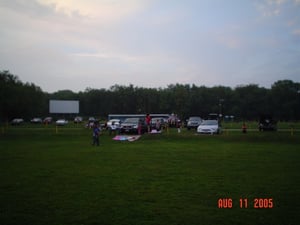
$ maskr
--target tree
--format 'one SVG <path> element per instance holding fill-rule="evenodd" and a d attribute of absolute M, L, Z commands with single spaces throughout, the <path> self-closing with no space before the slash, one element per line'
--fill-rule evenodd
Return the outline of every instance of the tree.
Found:
<path fill-rule="evenodd" d="M 289 80 L 281 80 L 274 83 L 271 88 L 270 94 L 272 106 L 272 108 L 274 111 L 275 116 L 279 119 L 283 120 L 292 119 L 300 119 L 300 114 L 299 116 L 300 110 L 300 92 L 299 94 L 300 87 L 300 83 L 294 83 L 293 81 Z"/>
<path fill-rule="evenodd" d="M 43 92 L 40 88 L 31 83 L 22 83 L 17 76 L 10 74 L 9 71 L 0 71 L 0 120 L 8 120 L 14 117 L 23 117 L 24 119 L 36 116 L 46 116 L 48 113 L 48 102 L 50 99 L 65 100 L 80 100 L 80 113 L 84 116 L 90 116 L 105 117 L 109 114 L 114 113 L 135 114 L 144 113 L 174 113 L 180 116 L 181 119 L 185 119 L 190 116 L 197 115 L 205 117 L 210 113 L 221 113 L 224 115 L 233 115 L 237 118 L 251 120 L 258 119 L 260 114 L 272 114 L 275 118 L 283 120 L 300 119 L 300 83 L 296 83 L 290 80 L 280 80 L 274 83 L 270 89 L 264 88 L 254 84 L 239 86 L 233 89 L 229 87 L 220 86 L 210 87 L 182 84 L 171 84 L 164 88 L 150 88 L 136 87 L 131 84 L 127 86 L 117 84 L 107 89 L 94 89 L 88 88 L 82 92 L 76 93 L 70 90 L 60 90 L 51 94 Z"/>
<path fill-rule="evenodd" d="M 22 83 L 17 76 L 13 75 L 8 71 L 0 71 L 0 116 L 1 116 L 0 120 L 4 121 L 8 121 L 14 117 L 21 117 L 27 119 L 32 118 L 30 117 L 41 115 L 45 113 L 46 101 L 46 94 L 38 87 L 31 83 Z"/>
<path fill-rule="evenodd" d="M 268 113 L 269 111 L 269 103 L 266 98 L 267 94 L 267 89 L 258 87 L 258 85 L 254 84 L 248 84 L 250 85 L 236 87 L 234 91 L 234 97 L 233 104 L 239 107 L 234 109 L 238 111 L 233 112 L 242 119 L 253 120 L 253 119 L 257 119 L 261 113 Z"/>

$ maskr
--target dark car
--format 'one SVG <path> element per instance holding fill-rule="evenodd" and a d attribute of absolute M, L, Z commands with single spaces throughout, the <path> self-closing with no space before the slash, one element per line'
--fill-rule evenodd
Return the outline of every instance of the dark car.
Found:
<path fill-rule="evenodd" d="M 194 117 L 190 117 L 187 122 L 187 128 L 188 130 L 193 129 L 197 129 L 197 127 L 201 124 L 202 120 L 201 118 L 197 116 L 192 116 Z"/>
<path fill-rule="evenodd" d="M 43 121 L 44 124 L 51 124 L 52 122 L 52 117 L 46 117 Z"/>
<path fill-rule="evenodd" d="M 207 119 L 208 120 L 219 120 L 220 119 L 220 115 L 216 113 L 209 113 Z"/>
<path fill-rule="evenodd" d="M 273 119 L 271 115 L 262 115 L 260 116 L 259 125 L 259 131 L 276 131 L 277 129 L 277 121 Z"/>
<path fill-rule="evenodd" d="M 125 121 L 121 124 L 120 131 L 122 133 L 140 133 L 138 132 L 139 124 L 141 127 L 141 133 L 143 133 L 147 131 L 147 127 L 145 123 L 145 120 L 140 118 L 128 118 L 124 120 Z"/>

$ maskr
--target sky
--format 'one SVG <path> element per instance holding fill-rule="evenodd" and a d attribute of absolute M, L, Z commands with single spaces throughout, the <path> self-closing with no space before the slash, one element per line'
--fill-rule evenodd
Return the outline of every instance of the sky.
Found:
<path fill-rule="evenodd" d="M 163 88 L 171 84 L 194 84 L 198 86 L 225 86 L 234 87 L 242 85 L 255 84 L 269 89 L 273 83 L 279 80 L 287 79 L 300 83 L 300 0 L 0 0 L 0 71 L 7 70 L 18 77 L 23 82 L 33 83 L 44 91 L 51 93 L 60 90 L 83 91 L 87 88 L 108 89 L 114 85 L 133 85 L 138 87 Z"/>

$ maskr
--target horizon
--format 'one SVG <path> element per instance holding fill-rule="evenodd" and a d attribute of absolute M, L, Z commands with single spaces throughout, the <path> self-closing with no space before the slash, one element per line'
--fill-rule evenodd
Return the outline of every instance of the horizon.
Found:
<path fill-rule="evenodd" d="M 24 84 L 29 83 L 27 84 L 32 84 L 41 89 L 44 93 L 53 94 L 62 91 L 70 91 L 76 94 L 76 93 L 88 91 L 89 89 L 94 90 L 98 90 L 103 89 L 107 91 L 111 90 L 115 87 L 129 87 L 133 86 L 133 88 L 156 89 L 156 90 L 169 88 L 171 86 L 181 85 L 185 86 L 187 85 L 190 87 L 195 86 L 199 88 L 200 87 L 210 88 L 221 87 L 230 88 L 233 90 L 237 89 L 235 88 L 245 87 L 253 85 L 258 87 L 259 88 L 271 89 L 273 85 L 277 82 L 282 81 L 291 81 L 294 83 L 300 84 L 300 82 L 298 82 L 291 80 L 287 79 L 274 81 L 269 87 L 260 86 L 259 84 L 252 83 L 244 84 L 240 84 L 236 86 L 233 87 L 224 85 L 217 85 L 209 86 L 202 84 L 203 85 L 190 84 L 186 83 L 186 84 L 173 83 L 173 84 L 170 83 L 163 87 L 146 87 L 135 85 L 130 83 L 126 84 L 115 84 L 107 88 L 101 87 L 97 88 L 96 86 L 95 88 L 87 87 L 82 90 L 74 91 L 75 90 L 65 88 L 53 91 L 54 92 L 48 92 L 44 90 L 39 86 L 32 82 L 28 81 L 26 82 L 22 81 L 18 75 L 10 73 L 10 71 L 6 71 L 10 74 L 14 76 L 20 81 Z"/>

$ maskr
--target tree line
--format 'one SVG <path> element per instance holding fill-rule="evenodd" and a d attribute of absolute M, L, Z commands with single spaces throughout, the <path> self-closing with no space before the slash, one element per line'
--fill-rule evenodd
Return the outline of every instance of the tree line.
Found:
<path fill-rule="evenodd" d="M 238 86 L 234 88 L 223 86 L 218 86 L 210 87 L 185 84 L 171 84 L 164 88 L 153 88 L 137 87 L 132 85 L 115 85 L 107 89 L 102 88 L 98 89 L 87 88 L 83 91 L 78 92 L 74 92 L 70 90 L 62 90 L 52 93 L 45 92 L 39 87 L 32 83 L 22 83 L 17 76 L 12 74 L 8 71 L 0 71 L 0 121 L 8 121 L 16 117 L 27 119 L 34 117 L 44 117 L 49 115 L 49 100 L 79 100 L 80 104 L 80 115 L 85 116 L 95 116 L 99 118 L 107 118 L 107 114 L 128 114 L 151 113 L 172 113 L 177 114 L 180 118 L 185 119 L 190 116 L 197 115 L 204 117 L 210 113 L 219 113 L 223 115 L 232 115 L 236 118 L 242 120 L 257 120 L 260 114 L 271 114 L 275 118 L 279 120 L 300 120 L 300 84 L 291 80 L 281 80 L 277 81 L 269 88 L 260 87 L 256 84 L 250 84 Z"/>

